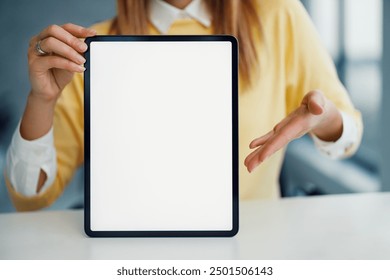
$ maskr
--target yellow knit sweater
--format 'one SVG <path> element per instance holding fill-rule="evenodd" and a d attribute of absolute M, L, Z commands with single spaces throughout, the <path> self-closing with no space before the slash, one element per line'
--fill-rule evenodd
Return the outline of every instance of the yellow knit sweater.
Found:
<path fill-rule="evenodd" d="M 258 0 L 260 16 L 263 28 L 264 41 L 257 43 L 261 57 L 259 74 L 252 88 L 239 94 L 239 140 L 240 146 L 239 177 L 240 199 L 279 198 L 278 178 L 283 157 L 283 151 L 276 153 L 250 174 L 246 170 L 243 161 L 250 151 L 249 146 L 250 141 L 267 132 L 289 113 L 298 107 L 304 95 L 312 89 L 320 89 L 341 110 L 351 115 L 357 122 L 361 133 L 362 125 L 360 113 L 355 110 L 344 88 L 339 81 L 331 59 L 321 44 L 318 36 L 305 10 L 297 0 Z M 9 192 L 17 210 L 33 210 L 48 206 L 60 196 L 76 170 L 83 163 L 84 145 L 83 90 L 83 75 L 76 74 L 73 80 L 63 91 L 56 107 L 54 123 L 54 132 L 58 169 L 56 179 L 52 186 L 44 192 L 32 197 L 26 197 L 14 191 L 6 178 Z M 191 19 L 181 19 L 174 22 L 170 29 L 168 34 L 212 34 L 212 30 Z M 92 27 L 101 35 L 108 34 L 111 21 L 106 21 Z M 150 25 L 150 34 L 158 34 L 157 30 Z M 350 152 L 354 151 L 358 147 L 354 147 Z"/>

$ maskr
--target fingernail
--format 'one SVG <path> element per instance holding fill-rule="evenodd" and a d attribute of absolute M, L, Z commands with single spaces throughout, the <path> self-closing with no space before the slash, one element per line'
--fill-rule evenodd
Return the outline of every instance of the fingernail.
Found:
<path fill-rule="evenodd" d="M 88 32 L 91 34 L 95 34 L 98 32 L 96 30 L 92 29 L 88 29 Z"/>
<path fill-rule="evenodd" d="M 78 56 L 78 59 L 77 59 L 79 63 L 80 64 L 84 64 L 86 61 L 86 59 L 82 56 Z"/>
<path fill-rule="evenodd" d="M 79 46 L 80 50 L 84 52 L 85 51 L 87 50 L 87 45 L 85 43 L 81 42 L 80 41 Z"/>
<path fill-rule="evenodd" d="M 80 72 L 84 72 L 86 69 L 84 66 L 80 65 L 78 65 L 78 69 Z"/>

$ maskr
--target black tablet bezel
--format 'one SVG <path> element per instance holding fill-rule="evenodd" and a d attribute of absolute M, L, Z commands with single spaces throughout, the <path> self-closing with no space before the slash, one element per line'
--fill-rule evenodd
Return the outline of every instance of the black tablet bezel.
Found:
<path fill-rule="evenodd" d="M 239 182 L 238 155 L 238 57 L 238 44 L 235 37 L 228 35 L 160 35 L 118 36 L 106 35 L 104 36 L 96 36 L 87 38 L 85 41 L 88 46 L 88 50 L 84 53 L 86 59 L 84 77 L 84 130 L 85 134 L 84 149 L 84 155 L 85 163 L 84 167 L 85 173 L 85 197 L 84 226 L 85 233 L 91 237 L 231 237 L 237 234 L 239 227 L 239 199 L 238 186 Z M 232 144 L 232 205 L 232 209 L 233 225 L 232 230 L 224 231 L 189 231 L 185 230 L 181 231 L 126 231 L 95 231 L 91 230 L 91 213 L 90 192 L 91 188 L 90 183 L 90 126 L 91 122 L 90 117 L 90 57 L 89 47 L 92 42 L 103 42 L 101 41 L 109 42 L 128 41 L 145 42 L 166 41 L 189 42 L 193 41 L 197 42 L 202 41 L 221 41 L 230 42 L 232 47 Z"/>

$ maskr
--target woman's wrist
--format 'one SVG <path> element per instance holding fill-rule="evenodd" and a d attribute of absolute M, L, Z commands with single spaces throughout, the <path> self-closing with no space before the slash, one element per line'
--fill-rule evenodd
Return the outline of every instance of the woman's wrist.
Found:
<path fill-rule="evenodd" d="M 327 100 L 327 109 L 325 112 L 326 116 L 324 117 L 324 121 L 320 123 L 317 127 L 312 130 L 312 133 L 320 139 L 324 141 L 330 142 L 334 142 L 338 140 L 341 136 L 343 132 L 343 121 L 342 116 L 340 112 L 337 108 L 331 101 Z"/>
<path fill-rule="evenodd" d="M 22 137 L 27 140 L 34 140 L 39 138 L 46 134 L 50 129 L 52 127 L 54 114 L 54 110 L 56 103 L 57 99 L 51 99 L 41 98 L 40 96 L 36 95 L 31 92 L 28 97 L 26 107 L 22 119 L 20 127 L 20 133 Z"/>
<path fill-rule="evenodd" d="M 34 102 L 39 103 L 43 106 L 50 106 L 54 107 L 58 98 L 59 94 L 54 93 L 52 94 L 41 94 L 32 90 L 31 90 L 28 96 L 28 98 L 32 100 Z"/>

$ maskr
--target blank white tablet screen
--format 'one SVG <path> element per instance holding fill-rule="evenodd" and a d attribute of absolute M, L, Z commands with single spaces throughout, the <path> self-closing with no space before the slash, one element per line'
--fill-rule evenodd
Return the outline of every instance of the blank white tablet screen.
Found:
<path fill-rule="evenodd" d="M 90 156 L 91 162 L 90 179 L 91 231 L 129 231 L 232 230 L 232 225 L 232 49 L 231 42 L 198 41 L 186 42 L 135 42 L 90 42 Z"/>

